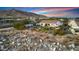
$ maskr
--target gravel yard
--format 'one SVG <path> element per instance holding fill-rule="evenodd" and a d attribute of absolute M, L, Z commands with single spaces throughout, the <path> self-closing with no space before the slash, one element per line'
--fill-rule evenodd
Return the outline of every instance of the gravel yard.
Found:
<path fill-rule="evenodd" d="M 7 32 L 10 34 L 6 34 L 6 32 L 4 33 L 0 33 L 0 51 L 79 51 L 79 35 L 68 34 L 61 36 L 57 35 L 55 36 L 51 34 L 45 33 L 34 31 L 29 30 L 25 30 L 19 31 L 21 30 L 14 30 L 16 31 Z"/>

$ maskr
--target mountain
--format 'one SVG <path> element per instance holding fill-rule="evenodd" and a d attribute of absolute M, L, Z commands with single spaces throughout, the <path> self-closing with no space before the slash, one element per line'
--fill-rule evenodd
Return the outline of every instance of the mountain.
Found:
<path fill-rule="evenodd" d="M 13 9 L 11 10 L 0 10 L 0 18 L 30 18 L 31 17 L 39 19 L 37 18 L 44 18 L 42 19 L 47 18 L 46 16 L 37 14 L 30 12 L 26 12 L 18 10 Z"/>

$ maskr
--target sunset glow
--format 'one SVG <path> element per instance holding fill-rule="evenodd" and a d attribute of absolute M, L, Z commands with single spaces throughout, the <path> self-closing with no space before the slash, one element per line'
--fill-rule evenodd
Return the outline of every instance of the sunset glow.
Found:
<path fill-rule="evenodd" d="M 1 7 L 0 10 L 4 10 L 13 9 L 19 10 L 27 12 L 32 12 L 38 14 L 44 15 L 50 17 L 79 17 L 79 7 Z"/>

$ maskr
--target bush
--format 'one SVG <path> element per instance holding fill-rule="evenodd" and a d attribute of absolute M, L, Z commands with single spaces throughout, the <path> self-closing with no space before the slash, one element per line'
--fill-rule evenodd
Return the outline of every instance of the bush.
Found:
<path fill-rule="evenodd" d="M 63 30 L 61 29 L 55 29 L 55 27 L 53 30 L 53 34 L 55 35 L 59 34 L 57 35 L 64 35 L 65 34 Z"/>
<path fill-rule="evenodd" d="M 31 20 L 27 19 L 23 20 L 21 20 L 19 21 L 13 22 L 13 27 L 19 30 L 25 29 L 25 25 L 27 24 L 31 24 L 35 25 L 35 22 Z"/>
<path fill-rule="evenodd" d="M 24 24 L 20 22 L 17 22 L 13 24 L 13 27 L 17 29 L 17 30 L 21 30 L 25 29 L 25 24 Z"/>
<path fill-rule="evenodd" d="M 64 25 L 59 26 L 59 29 L 54 28 L 53 31 L 53 32 L 56 36 L 56 34 L 62 35 L 70 33 L 69 28 L 71 27 L 66 24 L 62 24 Z"/>
<path fill-rule="evenodd" d="M 39 30 L 43 32 L 48 32 L 49 31 L 49 27 L 45 26 L 46 27 L 40 27 L 40 29 Z"/>

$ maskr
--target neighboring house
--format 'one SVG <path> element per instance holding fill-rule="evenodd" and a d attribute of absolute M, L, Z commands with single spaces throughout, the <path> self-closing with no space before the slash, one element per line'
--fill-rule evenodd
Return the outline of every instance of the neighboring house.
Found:
<path fill-rule="evenodd" d="M 29 27 L 33 27 L 33 24 L 27 24 L 24 26 Z"/>
<path fill-rule="evenodd" d="M 64 23 L 58 20 L 42 20 L 39 24 L 39 25 L 44 26 L 55 27 L 57 27 L 63 24 Z"/>
<path fill-rule="evenodd" d="M 76 34 L 76 32 L 79 32 L 79 20 L 75 19 L 70 19 L 68 23 L 69 26 L 71 27 L 70 30 L 73 34 Z"/>
<path fill-rule="evenodd" d="M 0 28 L 5 28 L 13 26 L 12 25 L 12 22 L 11 24 L 10 19 L 0 19 Z"/>
<path fill-rule="evenodd" d="M 71 28 L 75 29 L 73 30 L 78 30 L 79 32 L 79 20 L 72 19 L 70 20 L 69 21 L 68 25 L 72 27 Z"/>

